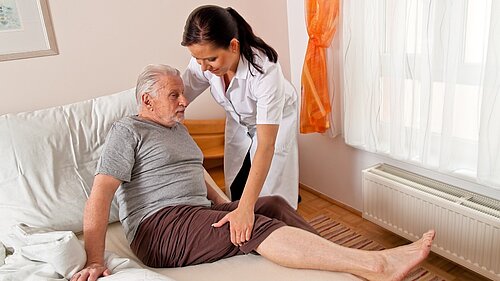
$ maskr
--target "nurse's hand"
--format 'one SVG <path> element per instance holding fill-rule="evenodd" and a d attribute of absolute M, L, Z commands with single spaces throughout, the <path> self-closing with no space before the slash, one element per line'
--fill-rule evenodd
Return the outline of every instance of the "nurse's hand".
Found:
<path fill-rule="evenodd" d="M 236 246 L 241 246 L 250 239 L 254 223 L 254 209 L 248 209 L 239 207 L 229 213 L 218 222 L 211 225 L 214 227 L 220 227 L 229 222 L 230 224 L 230 230 L 231 242 Z"/>

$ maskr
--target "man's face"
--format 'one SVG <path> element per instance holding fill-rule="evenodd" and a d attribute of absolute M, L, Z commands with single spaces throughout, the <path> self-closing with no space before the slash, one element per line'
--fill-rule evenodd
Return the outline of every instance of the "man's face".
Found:
<path fill-rule="evenodd" d="M 152 114 L 155 121 L 165 126 L 170 127 L 174 126 L 178 122 L 182 122 L 184 119 L 184 111 L 188 104 L 188 102 L 184 95 L 184 86 L 181 78 L 177 76 L 162 76 L 156 86 L 157 97 L 150 97 L 149 101 L 152 109 Z"/>

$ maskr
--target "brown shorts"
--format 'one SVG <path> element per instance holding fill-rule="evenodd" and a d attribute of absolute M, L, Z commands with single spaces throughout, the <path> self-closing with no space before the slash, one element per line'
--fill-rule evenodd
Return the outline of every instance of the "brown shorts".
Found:
<path fill-rule="evenodd" d="M 205 207 L 183 205 L 164 208 L 144 220 L 140 225 L 131 246 L 132 250 L 145 265 L 152 267 L 178 267 L 216 261 L 220 259 L 252 252 L 275 230 L 285 225 L 298 227 L 311 232 L 317 233 L 284 199 L 278 196 L 259 197 L 255 209 L 255 222 L 250 240 L 240 247 L 233 245 L 230 240 L 229 222 L 220 228 L 215 228 L 210 225 L 220 220 L 229 212 L 237 207 L 239 201 L 215 205 L 209 208 Z"/>

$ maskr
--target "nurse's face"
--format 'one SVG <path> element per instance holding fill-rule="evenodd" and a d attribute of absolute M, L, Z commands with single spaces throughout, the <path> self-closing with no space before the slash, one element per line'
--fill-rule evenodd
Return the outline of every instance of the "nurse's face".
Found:
<path fill-rule="evenodd" d="M 215 75 L 219 76 L 223 76 L 229 72 L 235 73 L 237 69 L 240 54 L 239 49 L 239 43 L 236 39 L 232 39 L 230 45 L 227 49 L 216 47 L 209 43 L 194 44 L 187 47 L 192 55 L 201 66 L 202 71 L 209 71 Z"/>

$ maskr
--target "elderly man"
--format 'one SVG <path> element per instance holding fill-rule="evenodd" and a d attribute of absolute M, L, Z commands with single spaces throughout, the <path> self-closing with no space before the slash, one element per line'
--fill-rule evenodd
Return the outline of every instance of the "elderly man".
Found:
<path fill-rule="evenodd" d="M 255 252 L 276 263 L 289 267 L 348 272 L 372 280 L 400 280 L 428 255 L 435 231 L 426 232 L 421 239 L 409 245 L 382 251 L 365 251 L 342 247 L 320 237 L 280 196 L 260 197 L 256 205 L 254 226 L 249 240 L 235 236 L 230 222 L 215 224 L 238 206 L 237 202 L 227 202 L 205 183 L 202 162 L 202 153 L 181 123 L 188 102 L 183 94 L 183 83 L 177 70 L 165 65 L 148 65 L 139 76 L 136 89 L 137 101 L 140 106 L 138 115 L 126 117 L 114 123 L 108 135 L 98 166 L 91 194 L 85 208 L 84 219 L 84 236 L 87 259 L 86 266 L 71 279 L 80 281 L 95 280 L 99 277 L 111 274 L 104 261 L 105 236 L 112 199 L 115 194 L 119 203 L 120 219 L 132 250 L 147 265 L 153 267 L 176 267 L 215 261 L 227 257 Z"/>

